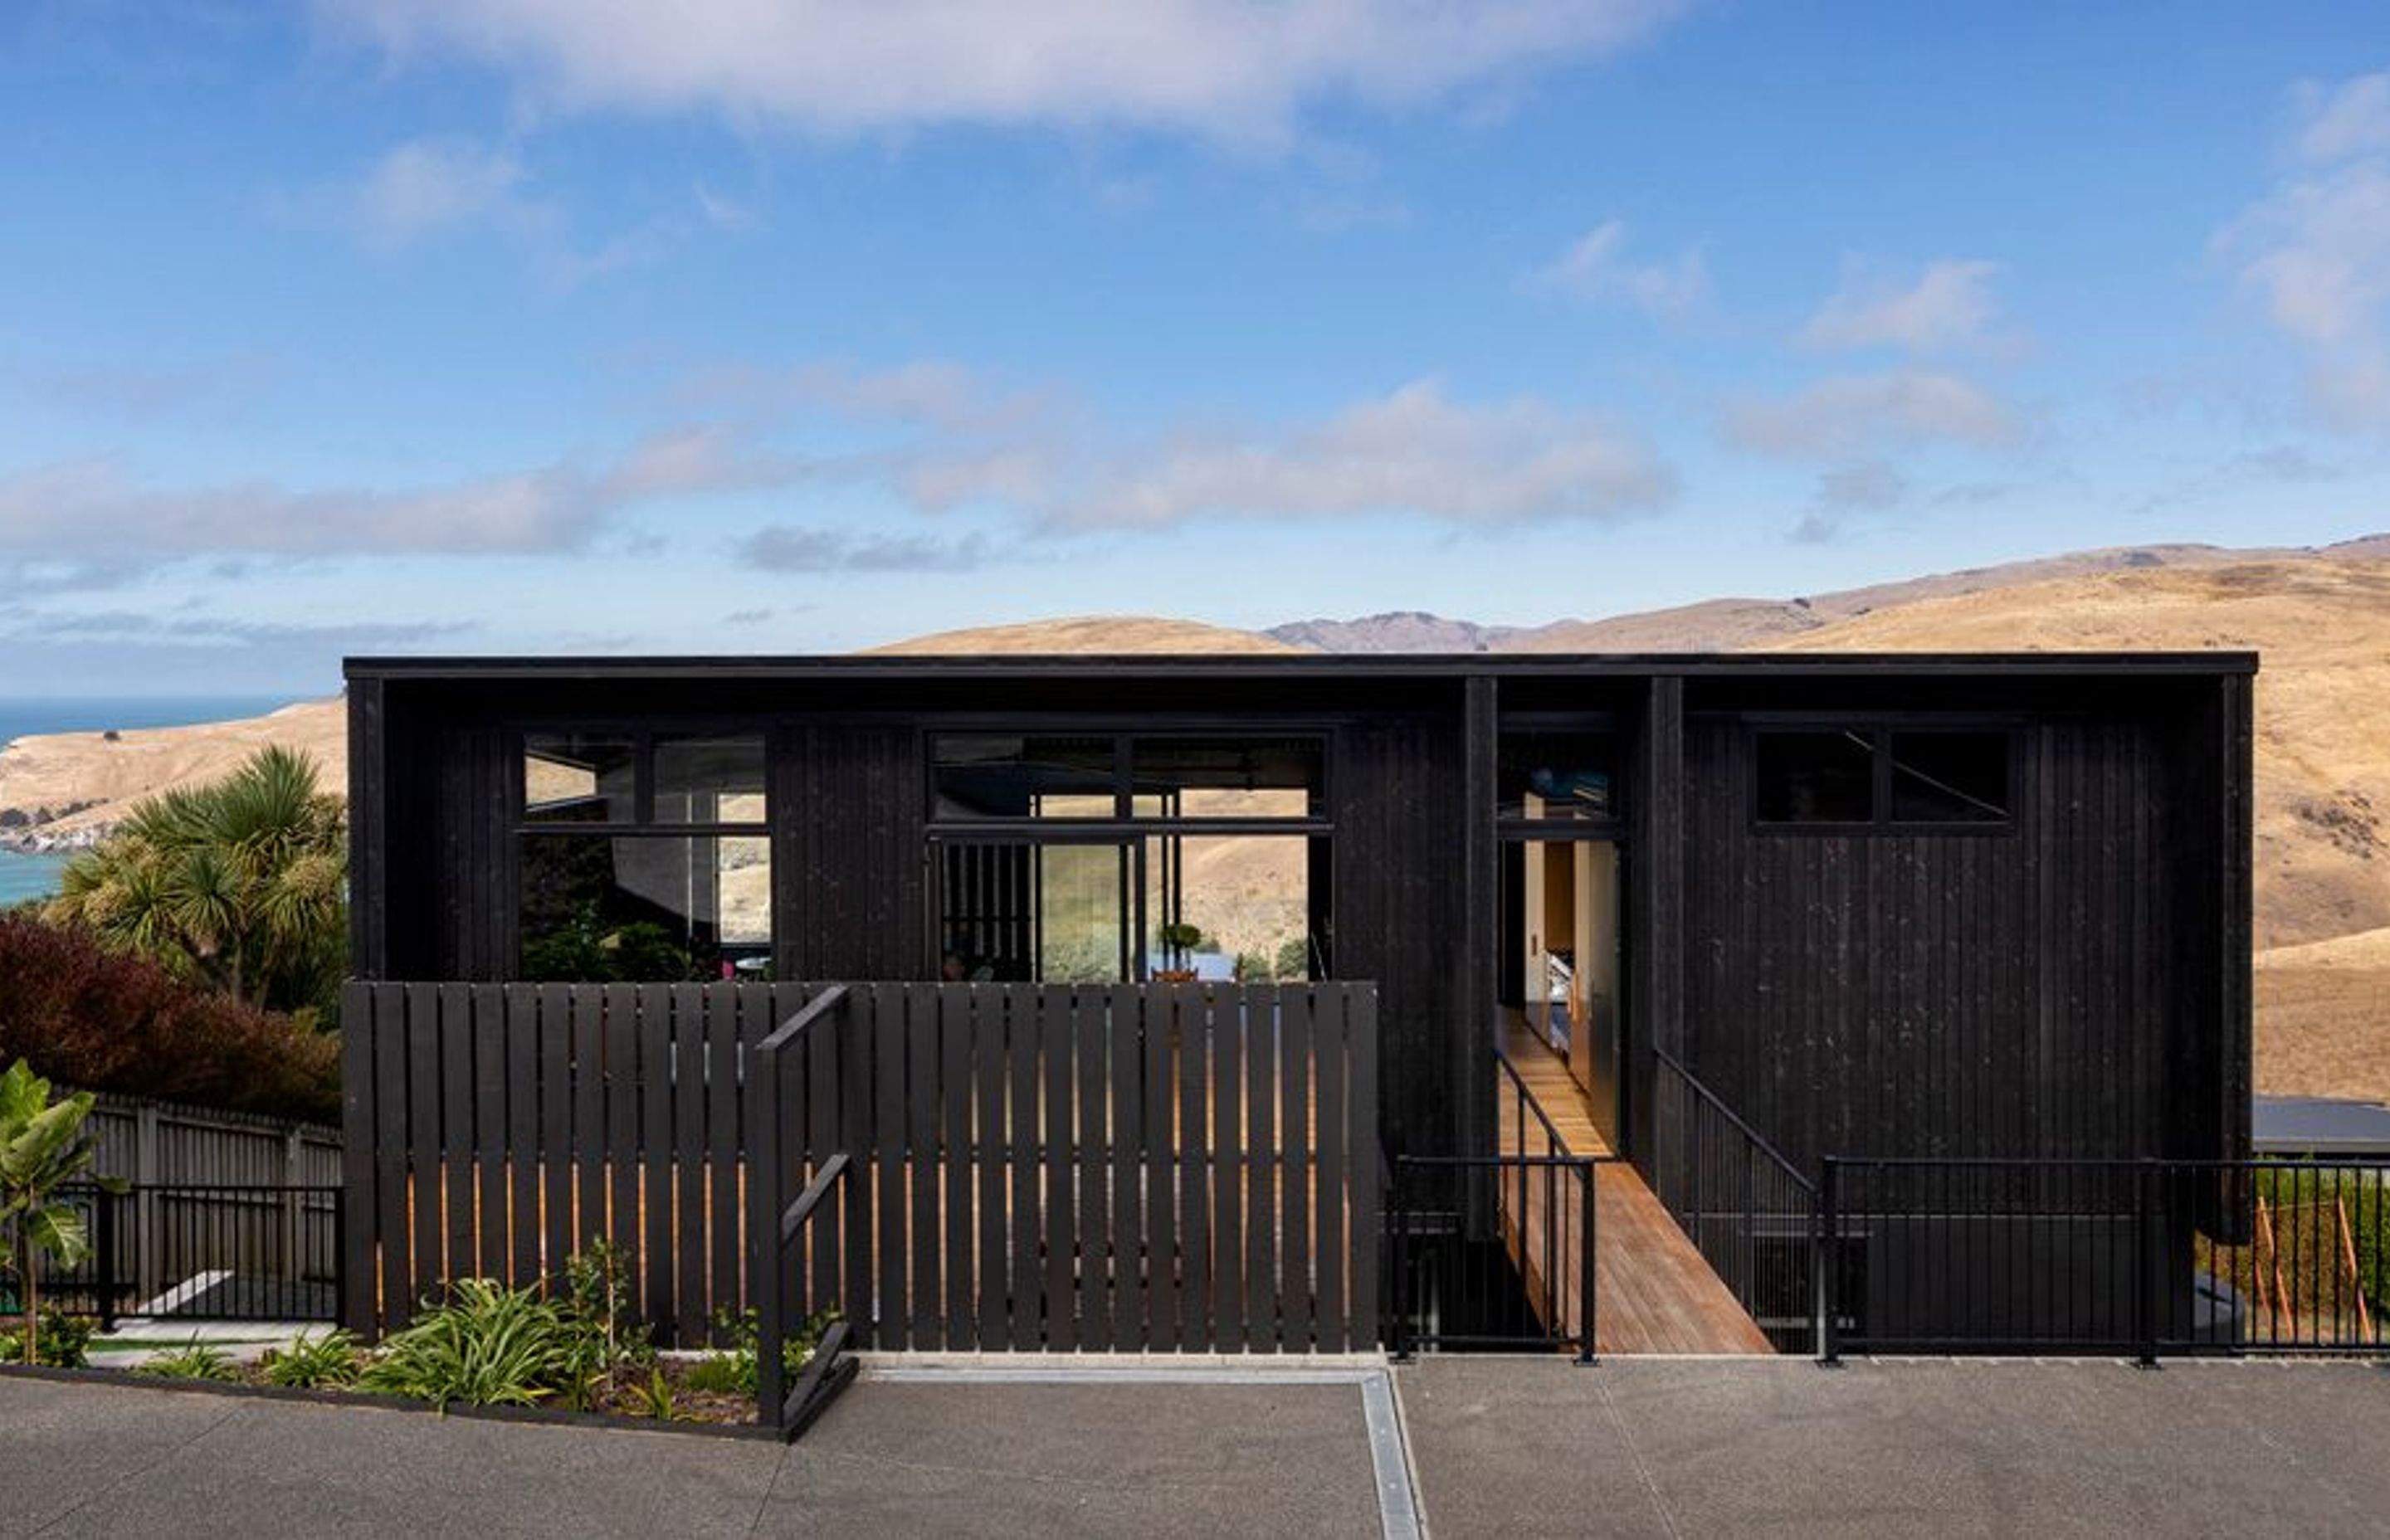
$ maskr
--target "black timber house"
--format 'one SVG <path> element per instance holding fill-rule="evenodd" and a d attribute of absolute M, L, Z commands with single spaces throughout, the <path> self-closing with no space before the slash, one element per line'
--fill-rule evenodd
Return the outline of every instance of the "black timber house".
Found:
<path fill-rule="evenodd" d="M 1786 1169 L 1813 1175 L 1825 1157 L 2228 1161 L 2246 1154 L 2250 1081 L 2251 654 L 928 657 L 350 660 L 353 965 L 359 986 L 1060 986 L 1123 993 L 1367 982 L 1374 994 L 1374 1139 L 1394 1156 L 1492 1156 L 1503 1142 L 1503 1045 L 1531 1044 L 1567 1073 L 1605 1152 L 1664 1187 L 1683 1131 L 1681 1076 Z M 459 1081 L 352 1047 L 352 1123 L 367 1077 L 413 1074 L 415 1107 Z"/>

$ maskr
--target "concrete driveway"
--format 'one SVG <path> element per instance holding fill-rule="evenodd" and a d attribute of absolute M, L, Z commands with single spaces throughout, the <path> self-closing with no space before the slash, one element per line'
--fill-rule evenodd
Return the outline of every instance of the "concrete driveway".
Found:
<path fill-rule="evenodd" d="M 2194 1362 L 2145 1371 L 2117 1362 L 1861 1361 L 1825 1370 L 1805 1360 L 1615 1358 L 1587 1369 L 1543 1360 L 1441 1358 L 1398 1371 L 1402 1403 L 1427 1526 L 1437 1537 L 1556 1535 L 2119 1536 L 2390 1534 L 2390 1367 L 2353 1363 Z"/>
<path fill-rule="evenodd" d="M 799 1445 L 660 1432 L 530 1425 L 122 1386 L 0 1378 L 0 1535 L 705 1536 L 763 1534 L 919 1535 L 1381 1535 L 1381 1530 L 1361 1389 L 1343 1383 L 865 1382 L 852 1389 Z"/>
<path fill-rule="evenodd" d="M 0 1534 L 603 1535 L 1378 1535 L 1407 1504 L 1381 1507 L 1379 1478 L 1403 1466 L 1353 1373 L 1305 1380 L 1181 1373 L 1162 1383 L 1076 1373 L 1041 1382 L 1001 1377 L 867 1377 L 797 1446 L 662 1433 L 524 1425 L 0 1376 Z M 1440 1358 L 1395 1371 L 1412 1491 L 1432 1535 L 2352 1535 L 2390 1534 L 2390 1368 L 2351 1364 L 2187 1364 L 2146 1373 L 2112 1362 L 1857 1362 L 1834 1371 L 1793 1360 L 1614 1360 L 1585 1370 L 1547 1359 Z"/>

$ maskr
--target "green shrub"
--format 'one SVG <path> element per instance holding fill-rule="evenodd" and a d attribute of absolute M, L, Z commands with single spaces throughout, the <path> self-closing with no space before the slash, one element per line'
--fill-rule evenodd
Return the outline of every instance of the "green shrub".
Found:
<path fill-rule="evenodd" d="M 66 1315 L 53 1306 L 45 1306 L 41 1314 L 40 1354 L 38 1362 L 45 1367 L 73 1368 L 87 1367 L 89 1343 L 96 1332 L 96 1323 L 89 1318 Z M 25 1333 L 20 1330 L 0 1331 L 0 1365 L 25 1362 Z"/>
<path fill-rule="evenodd" d="M 355 1381 L 360 1389 L 427 1401 L 443 1409 L 449 1404 L 533 1405 L 556 1397 L 577 1408 L 585 1406 L 600 1367 L 598 1348 L 586 1324 L 568 1307 L 548 1300 L 537 1286 L 512 1290 L 491 1279 L 469 1278 L 455 1283 L 447 1300 L 424 1311 L 407 1328 L 391 1337 Z"/>
<path fill-rule="evenodd" d="M 653 1367 L 646 1382 L 635 1381 L 625 1387 L 623 1395 L 624 1407 L 636 1415 L 662 1421 L 672 1421 L 680 1419 L 681 1411 L 674 1390 L 662 1367 Z"/>
<path fill-rule="evenodd" d="M 355 1337 L 343 1329 L 334 1329 L 317 1337 L 302 1336 L 288 1348 L 268 1349 L 260 1358 L 265 1382 L 276 1386 L 302 1389 L 336 1389 L 353 1386 L 365 1367 L 366 1356 Z"/>
<path fill-rule="evenodd" d="M 751 1355 L 743 1363 L 731 1352 L 717 1351 L 709 1354 L 691 1367 L 686 1377 L 686 1384 L 691 1391 L 719 1393 L 739 1393 L 751 1396 L 756 1394 L 754 1358 Z"/>
<path fill-rule="evenodd" d="M 157 1354 L 135 1368 L 136 1373 L 152 1377 L 215 1381 L 234 1381 L 239 1377 L 229 1353 L 220 1346 L 193 1340 L 184 1347 Z"/>
<path fill-rule="evenodd" d="M 340 1090 L 339 1042 L 293 1016 L 257 1008 L 172 973 L 165 966 L 115 950 L 91 930 L 48 924 L 22 913 L 0 914 L 0 1065 L 23 1056 L 37 1073 L 81 1089 L 161 1098 L 271 1116 L 324 1120 L 339 1116 Z"/>
<path fill-rule="evenodd" d="M 760 1318 L 754 1309 L 737 1314 L 720 1306 L 712 1316 L 718 1334 L 728 1339 L 727 1345 L 709 1352 L 690 1371 L 687 1381 L 691 1390 L 735 1392 L 752 1397 L 759 1393 Z M 792 1378 L 809 1362 L 824 1333 L 840 1317 L 836 1309 L 824 1309 L 807 1319 L 785 1339 L 783 1348 L 784 1374 Z"/>

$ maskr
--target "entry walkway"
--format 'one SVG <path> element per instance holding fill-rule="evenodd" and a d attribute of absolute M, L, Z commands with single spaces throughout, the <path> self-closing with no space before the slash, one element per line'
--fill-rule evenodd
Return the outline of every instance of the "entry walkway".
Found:
<path fill-rule="evenodd" d="M 1596 1345 L 1600 1354 L 1770 1354 L 1773 1347 L 1632 1165 L 1619 1160 L 1596 1166 Z M 1511 1018 L 1501 1048 L 1550 1123 L 1565 1155 L 1608 1155 L 1583 1094 L 1556 1054 Z M 1548 1310 L 1545 1258 L 1553 1258 L 1563 1328 L 1574 1332 L 1582 1264 L 1572 1202 L 1548 1203 L 1538 1184 L 1529 1183 L 1524 1205 L 1525 1272 L 1531 1298 Z M 1497 1130 L 1500 1153 L 1550 1154 L 1549 1139 L 1532 1110 L 1524 1111 L 1497 1065 Z M 1500 1183 L 1501 1210 L 1516 1259 L 1521 1225 L 1518 1184 Z M 1542 1227 L 1557 1213 L 1557 1244 L 1547 1248 Z"/>

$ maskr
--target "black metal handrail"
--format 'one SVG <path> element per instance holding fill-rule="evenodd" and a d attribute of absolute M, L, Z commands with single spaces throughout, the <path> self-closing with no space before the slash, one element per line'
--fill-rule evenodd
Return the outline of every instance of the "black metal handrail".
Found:
<path fill-rule="evenodd" d="M 757 1318 L 759 1417 L 789 1440 L 799 1436 L 856 1374 L 854 1323 L 870 1309 L 868 1229 L 843 1125 L 843 1078 L 849 1071 L 835 1027 L 847 1000 L 844 985 L 825 989 L 756 1046 L 752 1061 L 749 1135 L 754 1156 L 750 1220 L 751 1269 Z M 829 1326 L 790 1385 L 786 1354 L 791 1322 L 815 1318 L 826 1292 L 845 1314 Z M 788 1067 L 798 1068 L 803 1082 L 794 1105 L 805 1114 L 803 1144 L 791 1153 L 784 1149 L 782 1137 L 790 1110 Z M 786 1197 L 793 1153 L 812 1173 L 794 1198 Z M 804 1306 L 793 1305 L 790 1287 L 802 1266 L 808 1286 Z M 790 1254 L 809 1239 L 816 1240 L 810 1258 Z M 816 1221 L 843 1228 L 845 1245 L 834 1230 L 814 1231 Z"/>
<path fill-rule="evenodd" d="M 1516 1121 L 1518 1132 L 1518 1154 L 1524 1155 L 1525 1111 L 1531 1110 L 1551 1149 L 1564 1154 L 1571 1153 L 1553 1123 L 1507 1052 L 1497 1043 L 1494 1050 L 1497 1064 L 1509 1082 L 1522 1114 Z"/>
<path fill-rule="evenodd" d="M 1657 1080 L 1651 1172 L 1655 1191 L 1715 1273 L 1779 1352 L 1806 1351 L 1814 1340 L 1820 1314 L 1823 1268 L 1818 1187 L 1772 1144 L 1672 1055 L 1655 1049 L 1661 1072 Z"/>
<path fill-rule="evenodd" d="M 1653 1047 L 1654 1059 L 1677 1074 L 1693 1095 L 1746 1138 L 1755 1151 L 1781 1170 L 1788 1179 L 1804 1190 L 1815 1193 L 1818 1186 L 1804 1172 L 1667 1050 Z"/>

